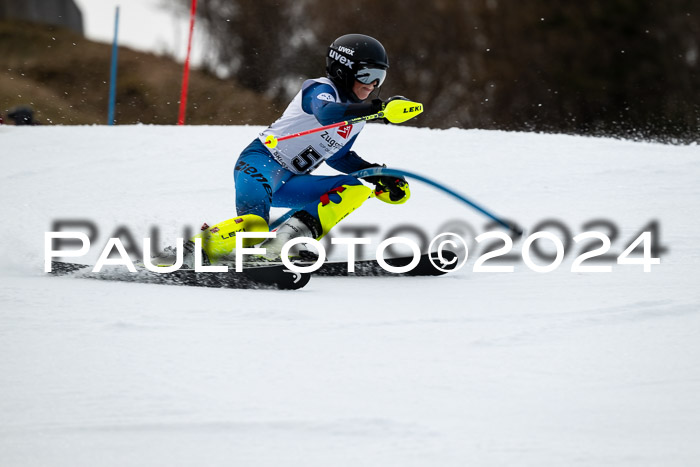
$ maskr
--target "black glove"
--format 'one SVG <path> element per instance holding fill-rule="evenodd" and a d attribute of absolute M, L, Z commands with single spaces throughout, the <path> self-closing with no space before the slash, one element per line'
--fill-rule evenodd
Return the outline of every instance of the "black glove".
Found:
<path fill-rule="evenodd" d="M 403 177 L 393 176 L 381 175 L 379 176 L 374 176 L 364 177 L 364 180 L 375 185 L 375 190 L 381 192 L 389 191 L 390 196 L 390 200 L 396 202 L 403 198 L 407 193 L 402 189 L 407 183 Z M 373 164 L 369 167 L 386 167 L 385 165 Z"/>
<path fill-rule="evenodd" d="M 387 104 L 393 100 L 409 100 L 402 96 L 393 96 L 386 101 L 376 98 L 369 102 L 348 104 L 343 115 L 344 118 L 351 118 L 372 115 L 383 111 Z M 386 123 L 390 123 L 385 119 L 381 119 Z"/>
<path fill-rule="evenodd" d="M 385 105 L 385 102 L 378 98 L 376 98 L 371 101 L 371 114 L 375 114 L 383 110 Z"/>
<path fill-rule="evenodd" d="M 367 101 L 360 103 L 347 104 L 345 112 L 343 114 L 343 118 L 347 118 L 347 119 L 372 115 L 378 113 L 384 109 L 385 102 L 378 98 L 371 101 Z"/>
<path fill-rule="evenodd" d="M 385 105 L 394 100 L 403 100 L 408 101 L 409 99 L 403 96 L 397 95 L 398 96 L 393 96 L 388 99 L 385 104 Z"/>
<path fill-rule="evenodd" d="M 397 100 L 403 100 L 408 101 L 407 97 L 401 96 L 393 96 L 385 101 L 378 99 L 374 99 L 372 102 L 374 113 L 377 113 L 384 110 L 388 104 L 392 101 Z M 384 117 L 381 121 L 386 124 L 391 123 Z"/>
<path fill-rule="evenodd" d="M 380 177 L 376 184 L 376 191 L 389 191 L 391 201 L 395 202 L 400 200 L 406 196 L 406 193 L 403 188 L 407 183 L 405 179 L 401 177 L 384 176 Z"/>

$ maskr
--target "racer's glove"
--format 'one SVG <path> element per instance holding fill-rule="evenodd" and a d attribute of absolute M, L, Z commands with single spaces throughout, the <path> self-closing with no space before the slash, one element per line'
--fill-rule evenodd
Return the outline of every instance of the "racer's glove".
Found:
<path fill-rule="evenodd" d="M 408 101 L 408 99 L 402 96 L 394 96 L 385 101 L 378 98 L 366 102 L 347 104 L 345 112 L 343 114 L 343 118 L 352 118 L 366 116 L 376 114 L 387 109 L 393 101 L 401 100 Z M 390 123 L 385 119 L 380 119 L 385 123 Z"/>
<path fill-rule="evenodd" d="M 383 110 L 386 103 L 380 99 L 376 98 L 371 101 L 370 115 L 378 113 Z"/>
<path fill-rule="evenodd" d="M 385 202 L 392 204 L 401 204 L 406 202 L 410 196 L 410 189 L 407 181 L 401 177 L 395 177 L 385 176 L 380 178 L 376 184 L 375 193 L 376 197 Z"/>
<path fill-rule="evenodd" d="M 375 185 L 374 195 L 382 201 L 392 204 L 403 204 L 410 198 L 410 189 L 407 181 L 403 177 L 382 175 L 380 176 L 375 176 L 365 177 L 364 180 Z M 386 167 L 376 164 L 375 163 L 374 167 Z"/>
<path fill-rule="evenodd" d="M 402 100 L 406 101 L 410 100 L 403 96 L 393 96 L 386 100 L 385 102 L 380 99 L 373 99 L 371 103 L 372 107 L 372 113 L 375 114 L 381 111 L 383 111 L 389 106 L 391 102 L 397 100 Z M 381 119 L 381 121 L 386 124 L 391 123 L 385 118 Z"/>

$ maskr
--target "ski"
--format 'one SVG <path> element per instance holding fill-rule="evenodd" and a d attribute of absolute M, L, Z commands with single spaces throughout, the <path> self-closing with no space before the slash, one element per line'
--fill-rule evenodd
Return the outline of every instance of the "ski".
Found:
<path fill-rule="evenodd" d="M 418 263 L 412 270 L 405 273 L 393 273 L 386 270 L 375 260 L 363 260 L 355 261 L 354 266 L 354 272 L 349 272 L 347 262 L 326 262 L 316 271 L 311 274 L 322 276 L 426 276 L 440 276 L 455 268 L 458 262 L 456 260 L 457 256 L 454 252 L 448 251 L 443 251 L 443 261 L 441 261 L 437 252 L 422 254 Z M 413 260 L 412 256 L 394 258 L 386 259 L 387 264 L 395 267 L 406 266 Z M 443 270 L 438 269 L 434 266 L 433 262 L 441 267 Z"/>
<path fill-rule="evenodd" d="M 354 272 L 350 272 L 347 261 L 327 261 L 316 270 L 310 273 L 311 275 L 331 277 L 336 276 L 385 276 L 389 277 L 394 276 L 398 277 L 405 276 L 417 277 L 424 276 L 440 276 L 448 273 L 458 265 L 457 254 L 448 250 L 443 250 L 441 259 L 437 252 L 422 254 L 416 266 L 410 271 L 403 273 L 396 273 L 385 270 L 377 260 L 355 260 L 354 265 Z M 413 256 L 404 256 L 384 259 L 387 264 L 394 267 L 407 266 L 413 260 Z M 245 271 L 260 267 L 261 263 L 257 262 L 242 262 Z M 312 261 L 293 260 L 294 264 L 300 267 L 307 267 L 313 265 Z M 263 264 L 269 267 L 284 267 L 282 262 L 268 262 Z M 230 263 L 228 268 L 235 268 L 234 264 Z"/>
<path fill-rule="evenodd" d="M 292 290 L 300 289 L 309 283 L 311 275 L 330 277 L 335 276 L 355 276 L 359 277 L 374 276 L 439 276 L 445 274 L 456 267 L 456 253 L 444 250 L 442 262 L 437 253 L 423 254 L 418 263 L 412 270 L 404 273 L 393 273 L 386 270 L 375 260 L 359 260 L 354 262 L 354 272 L 350 272 L 347 262 L 326 262 L 319 269 L 312 273 L 293 272 L 280 263 L 244 263 L 244 272 L 236 273 L 231 265 L 228 272 L 197 272 L 191 269 L 182 269 L 169 273 L 157 273 L 146 269 L 142 266 L 137 266 L 134 274 L 122 267 L 107 266 L 99 272 L 92 272 L 92 265 L 56 261 L 52 261 L 51 275 L 103 280 L 155 284 L 238 289 L 269 289 Z M 386 258 L 387 264 L 396 267 L 409 265 L 413 257 Z M 439 265 L 442 270 L 436 268 L 435 264 Z"/>
<path fill-rule="evenodd" d="M 52 261 L 52 269 L 49 274 L 56 276 L 70 276 L 84 278 L 128 282 L 219 288 L 242 289 L 270 289 L 295 290 L 304 287 L 310 281 L 310 274 L 294 272 L 281 265 L 260 265 L 246 268 L 242 273 L 237 273 L 230 269 L 229 272 L 196 272 L 191 269 L 182 269 L 169 273 L 159 273 L 150 271 L 140 266 L 134 274 L 123 267 L 104 267 L 101 272 L 93 273 L 90 265 Z"/>

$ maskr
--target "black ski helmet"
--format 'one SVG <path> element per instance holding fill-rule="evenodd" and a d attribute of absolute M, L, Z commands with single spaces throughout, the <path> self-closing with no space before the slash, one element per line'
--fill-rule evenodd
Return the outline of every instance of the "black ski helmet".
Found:
<path fill-rule="evenodd" d="M 371 73 L 379 73 L 376 77 L 371 75 L 372 80 L 379 80 L 378 87 L 383 83 L 385 72 L 389 67 L 389 61 L 385 50 L 381 43 L 370 36 L 359 34 L 348 34 L 338 38 L 329 46 L 326 58 L 326 69 L 328 77 L 333 81 L 335 85 L 344 91 L 354 100 L 360 101 L 352 92 L 352 88 L 356 79 L 362 80 L 367 74 L 360 71 L 367 70 Z"/>

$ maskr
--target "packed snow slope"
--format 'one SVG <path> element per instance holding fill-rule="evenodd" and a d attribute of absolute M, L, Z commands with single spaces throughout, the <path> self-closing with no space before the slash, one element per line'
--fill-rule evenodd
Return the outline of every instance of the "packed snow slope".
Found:
<path fill-rule="evenodd" d="M 438 278 L 314 278 L 306 288 L 295 292 L 207 289 L 47 277 L 43 272 L 44 234 L 60 222 L 89 222 L 98 229 L 85 263 L 95 261 L 110 235 L 121 230 L 138 242 L 156 229 L 161 246 L 172 243 L 184 230 L 235 216 L 232 170 L 239 152 L 255 137 L 260 127 L 0 127 L 2 248 L 0 280 L 0 460 L 2 466 L 370 466 L 552 465 L 686 466 L 700 463 L 700 248 L 700 149 L 696 146 L 671 146 L 569 136 L 458 130 L 434 130 L 368 125 L 355 148 L 366 159 L 423 174 L 461 192 L 498 215 L 517 221 L 531 233 L 543 220 L 557 221 L 560 227 L 545 228 L 571 244 L 571 251 L 554 272 L 536 273 L 519 259 L 524 242 L 514 243 L 511 262 L 513 273 L 479 273 L 472 271 L 480 252 L 473 235 L 492 230 L 483 215 L 425 184 L 413 182 L 410 202 L 396 207 L 371 199 L 336 228 L 345 237 L 362 228 L 375 245 L 391 233 L 414 238 L 462 228 L 471 250 L 467 264 L 457 272 Z M 613 235 L 611 273 L 570 272 L 581 247 L 570 239 L 589 229 Z M 657 221 L 658 244 L 667 249 L 647 274 L 640 265 L 616 265 L 614 259 L 652 222 Z"/>

